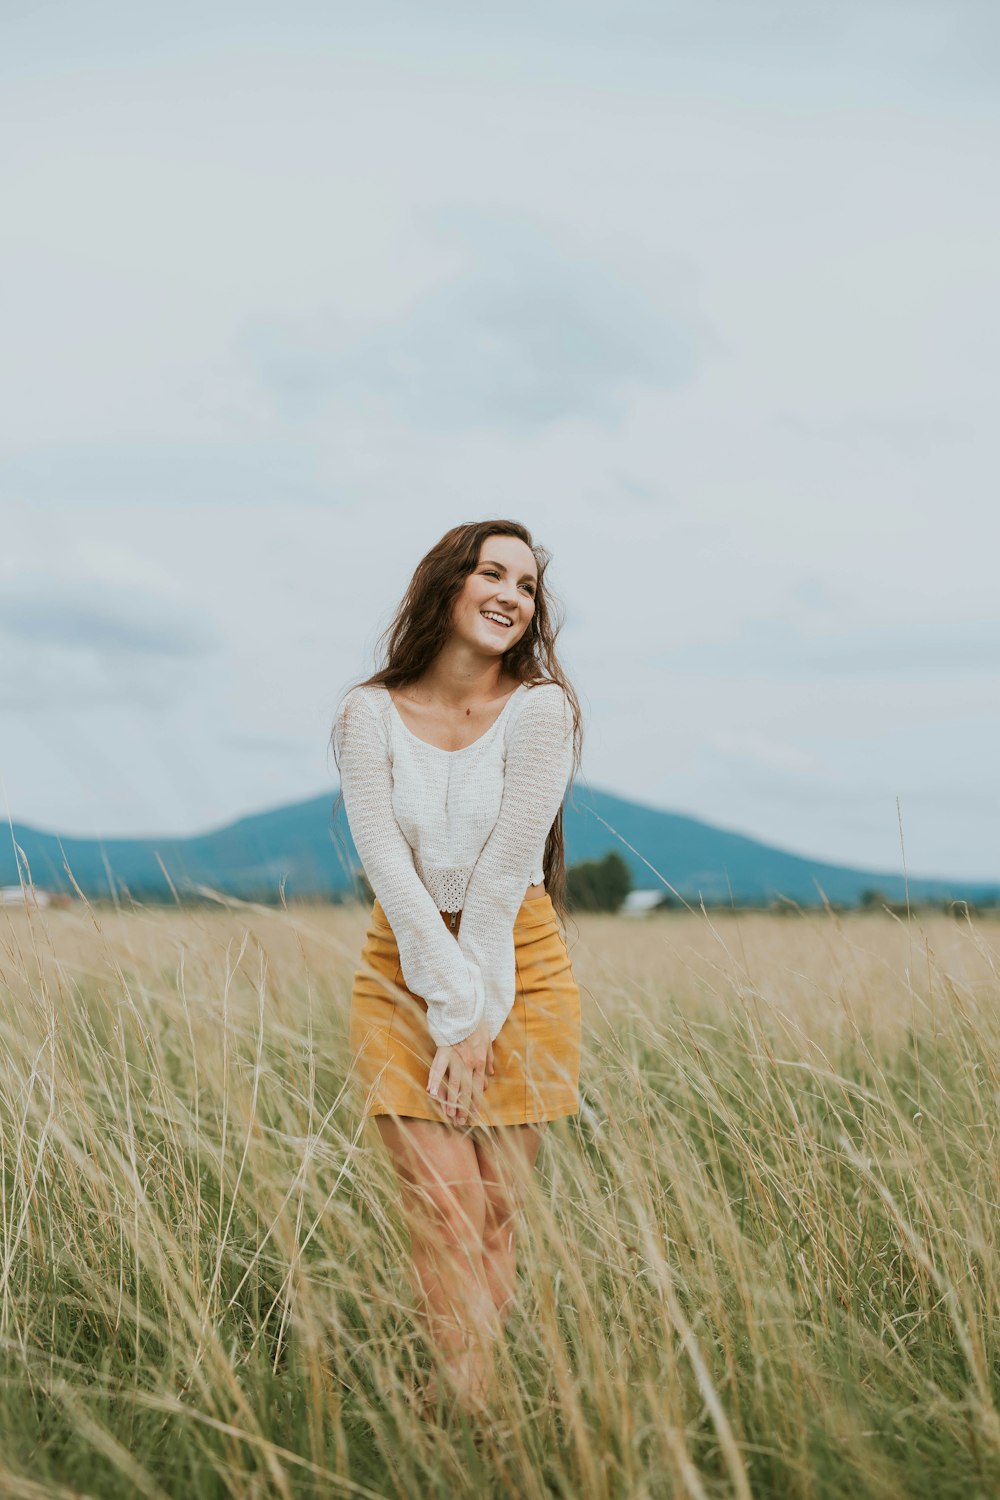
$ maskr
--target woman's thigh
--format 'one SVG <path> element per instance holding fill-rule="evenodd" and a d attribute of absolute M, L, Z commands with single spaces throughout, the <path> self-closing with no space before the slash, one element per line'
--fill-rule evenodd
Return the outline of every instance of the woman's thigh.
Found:
<path fill-rule="evenodd" d="M 486 1200 L 479 1159 L 471 1132 L 459 1130 L 448 1123 L 408 1117 L 377 1115 L 375 1121 L 396 1173 L 412 1234 L 435 1237 L 445 1228 L 456 1239 L 470 1238 L 480 1245 L 485 1224 Z"/>
<path fill-rule="evenodd" d="M 522 1202 L 525 1189 L 536 1162 L 545 1125 L 531 1123 L 482 1128 L 474 1130 L 475 1150 L 484 1191 L 487 1226 L 492 1229 L 507 1225 L 516 1215 Z"/>

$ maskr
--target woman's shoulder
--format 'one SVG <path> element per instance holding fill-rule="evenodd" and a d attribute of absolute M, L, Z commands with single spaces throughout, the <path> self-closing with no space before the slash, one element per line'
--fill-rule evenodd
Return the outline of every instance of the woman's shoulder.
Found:
<path fill-rule="evenodd" d="M 571 711 L 568 697 L 562 685 L 554 679 L 541 679 L 521 684 L 524 689 L 515 695 L 520 701 L 515 706 L 515 711 L 511 716 L 511 723 L 535 723 L 541 725 L 557 725 L 561 728 Z"/>
<path fill-rule="evenodd" d="M 375 702 L 385 693 L 385 689 L 379 684 L 374 683 L 362 682 L 351 689 L 347 696 L 371 702 Z"/>
<path fill-rule="evenodd" d="M 362 683 L 351 688 L 344 695 L 337 710 L 335 720 L 335 728 L 341 734 L 348 725 L 369 724 L 373 721 L 381 726 L 386 720 L 384 699 L 386 695 L 377 684 Z"/>
<path fill-rule="evenodd" d="M 546 678 L 533 681 L 522 684 L 526 691 L 521 696 L 526 700 L 530 698 L 537 703 L 543 701 L 550 707 L 559 703 L 568 701 L 566 692 L 562 684 L 555 680 Z"/>
<path fill-rule="evenodd" d="M 343 706 L 363 704 L 374 711 L 382 709 L 387 694 L 385 689 L 379 684 L 367 683 L 361 683 L 351 688 L 345 695 L 343 701 Z"/>

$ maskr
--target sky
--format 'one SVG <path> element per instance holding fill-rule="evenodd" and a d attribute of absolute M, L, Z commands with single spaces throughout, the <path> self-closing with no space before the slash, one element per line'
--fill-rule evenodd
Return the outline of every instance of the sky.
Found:
<path fill-rule="evenodd" d="M 517 518 L 553 556 L 548 575 L 565 617 L 557 649 L 585 709 L 582 784 L 689 814 L 810 856 L 916 875 L 1000 877 L 998 507 L 1000 12 L 978 0 L 697 0 L 536 0 L 486 8 L 435 0 L 407 3 L 27 4 L 9 2 L 0 20 L 0 131 L 5 229 L 0 241 L 0 812 L 17 820 L 72 835 L 183 835 L 337 788 L 328 731 L 341 693 L 374 669 L 374 652 L 419 559 L 453 524 Z"/>

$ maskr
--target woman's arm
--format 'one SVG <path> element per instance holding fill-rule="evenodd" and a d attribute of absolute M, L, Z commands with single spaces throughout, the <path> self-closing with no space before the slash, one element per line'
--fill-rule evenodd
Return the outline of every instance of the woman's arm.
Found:
<path fill-rule="evenodd" d="M 491 1041 L 496 1038 L 514 1003 L 515 987 L 513 925 L 527 888 L 537 851 L 544 843 L 565 793 L 573 756 L 573 723 L 571 707 L 561 686 L 555 683 L 528 689 L 523 708 L 510 726 L 500 815 L 476 863 L 467 890 L 457 942 L 468 962 L 483 976 Z"/>
<path fill-rule="evenodd" d="M 404 979 L 409 989 L 428 1003 L 428 1031 L 438 1047 L 452 1045 L 472 1035 L 484 1014 L 485 987 L 478 963 L 460 950 L 417 872 L 410 847 L 396 821 L 392 807 L 392 776 L 384 726 L 364 696 L 352 689 L 343 702 L 334 727 L 342 793 L 351 834 L 365 872 L 396 937 Z"/>

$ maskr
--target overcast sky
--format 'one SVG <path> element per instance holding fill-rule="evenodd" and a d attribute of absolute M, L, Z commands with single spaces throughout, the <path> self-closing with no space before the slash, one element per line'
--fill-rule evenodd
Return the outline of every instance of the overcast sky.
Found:
<path fill-rule="evenodd" d="M 4 232 L 0 240 L 0 793 L 3 815 L 69 834 L 183 834 L 336 788 L 328 727 L 341 692 L 371 670 L 373 649 L 422 553 L 456 522 L 513 516 L 555 555 L 549 579 L 567 609 L 561 654 L 586 709 L 584 782 L 821 857 L 900 869 L 899 801 L 910 873 L 1000 877 L 997 376 L 1000 351 L 999 24 L 989 3 L 537 0 L 486 8 L 457 3 L 173 4 L 6 4 L 0 26 Z"/>

